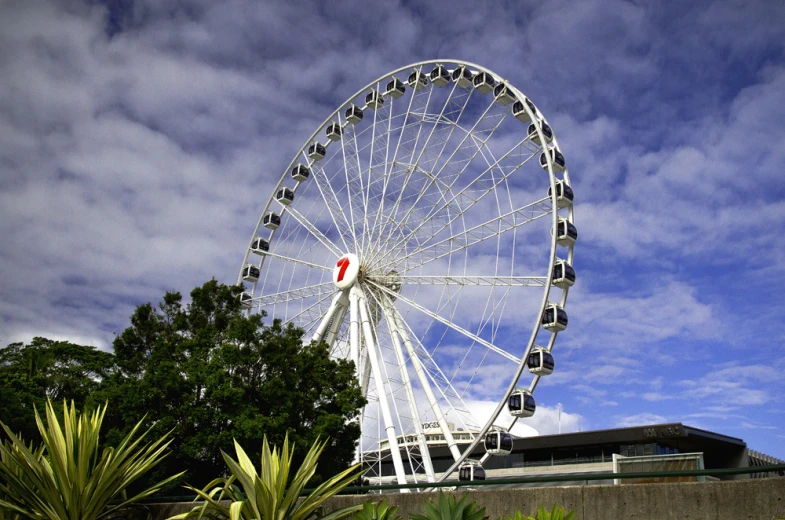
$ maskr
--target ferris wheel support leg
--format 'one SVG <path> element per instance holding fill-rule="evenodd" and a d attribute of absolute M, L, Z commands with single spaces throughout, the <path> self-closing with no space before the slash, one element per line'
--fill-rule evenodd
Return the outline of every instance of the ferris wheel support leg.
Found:
<path fill-rule="evenodd" d="M 358 293 L 358 304 L 363 334 L 370 363 L 377 389 L 377 394 L 385 425 L 385 429 L 398 484 L 407 484 L 404 467 L 398 443 L 394 425 L 385 389 L 380 366 L 380 361 L 377 355 L 373 332 L 365 297 L 361 289 L 354 285 L 351 290 Z M 406 492 L 409 490 L 401 490 Z"/>
<path fill-rule="evenodd" d="M 338 307 L 335 312 L 334 316 L 327 330 L 325 337 L 325 342 L 332 347 L 340 330 L 348 310 L 349 303 L 347 295 L 348 291 L 341 291 L 338 303 Z"/>
<path fill-rule="evenodd" d="M 360 358 L 359 313 L 359 293 L 353 288 L 352 288 L 349 295 L 350 305 L 350 327 L 349 331 L 350 335 L 350 355 L 352 360 L 355 364 L 355 370 L 359 380 L 360 376 Z"/>
<path fill-rule="evenodd" d="M 410 412 L 415 419 L 414 424 L 416 434 L 418 441 L 422 463 L 426 473 L 427 482 L 435 482 L 435 475 L 426 440 L 419 418 L 420 417 L 410 379 L 404 356 L 402 351 L 398 328 L 393 315 L 389 308 L 393 306 L 390 301 L 386 296 L 382 296 L 382 309 L 389 327 L 398 365 L 401 369 L 401 374 L 410 408 Z"/>
<path fill-rule="evenodd" d="M 434 394 L 427 376 L 405 328 L 402 323 L 402 318 L 397 310 L 393 307 L 391 308 L 395 322 L 395 327 L 398 331 L 413 365 L 416 374 L 432 410 L 433 410 L 452 456 L 456 460 L 460 459 L 461 453 L 457 445 L 444 415 Z"/>
<path fill-rule="evenodd" d="M 341 305 L 341 300 L 346 298 L 342 292 L 335 295 L 328 310 L 325 314 L 317 329 L 312 337 L 312 341 L 319 342 L 324 338 L 325 333 L 333 320 L 333 318 Z"/>

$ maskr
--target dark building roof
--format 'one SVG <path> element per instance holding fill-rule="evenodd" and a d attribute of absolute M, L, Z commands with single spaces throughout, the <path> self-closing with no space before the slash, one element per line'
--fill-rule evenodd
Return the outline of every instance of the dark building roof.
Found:
<path fill-rule="evenodd" d="M 680 423 L 661 424 L 631 427 L 528 437 L 517 439 L 514 448 L 527 450 L 534 449 L 550 449 L 609 444 L 634 444 L 655 442 L 678 449 L 682 452 L 695 451 L 704 451 L 706 445 L 736 447 L 746 447 L 746 443 L 741 439 L 720 434 L 684 425 Z"/>

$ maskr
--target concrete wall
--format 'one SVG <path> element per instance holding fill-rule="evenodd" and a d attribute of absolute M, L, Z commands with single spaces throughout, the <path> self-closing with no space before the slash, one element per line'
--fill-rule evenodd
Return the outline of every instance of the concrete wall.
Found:
<path fill-rule="evenodd" d="M 516 509 L 526 514 L 532 514 L 540 504 L 550 509 L 554 503 L 565 506 L 566 510 L 576 510 L 576 520 L 633 519 L 637 520 L 672 519 L 707 520 L 770 520 L 785 517 L 785 478 L 696 483 L 616 485 L 531 488 L 526 489 L 470 490 L 470 497 L 486 508 L 486 515 L 492 520 L 512 514 Z M 438 496 L 438 493 L 419 494 L 411 493 L 383 495 L 389 504 L 399 506 L 399 513 L 405 518 L 411 513 L 423 513 L 423 501 Z M 191 509 L 194 503 L 153 505 L 153 520 L 160 520 Z M 371 500 L 380 500 L 381 496 L 336 496 L 328 502 L 328 510 Z"/>

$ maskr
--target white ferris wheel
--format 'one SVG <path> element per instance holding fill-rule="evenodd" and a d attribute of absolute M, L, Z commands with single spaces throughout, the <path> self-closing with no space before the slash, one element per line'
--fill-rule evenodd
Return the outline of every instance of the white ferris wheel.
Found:
<path fill-rule="evenodd" d="M 366 85 L 330 114 L 294 156 L 265 205 L 244 257 L 238 282 L 247 284 L 240 300 L 246 309 L 265 309 L 270 317 L 304 328 L 307 337 L 328 343 L 333 356 L 353 360 L 367 404 L 363 412 L 361 445 L 357 453 L 372 478 L 386 471 L 399 483 L 442 481 L 458 470 L 461 480 L 484 478 L 482 466 L 489 456 L 510 454 L 514 438 L 509 432 L 517 419 L 535 414 L 534 391 L 541 377 L 554 371 L 552 351 L 557 334 L 567 326 L 566 299 L 574 280 L 573 247 L 578 234 L 573 222 L 573 194 L 564 158 L 554 133 L 535 104 L 514 86 L 485 67 L 457 60 L 433 60 L 410 65 L 389 73 Z M 488 419 L 478 420 L 472 409 L 475 402 L 496 403 Z M 471 455 L 484 442 L 481 458 Z"/>

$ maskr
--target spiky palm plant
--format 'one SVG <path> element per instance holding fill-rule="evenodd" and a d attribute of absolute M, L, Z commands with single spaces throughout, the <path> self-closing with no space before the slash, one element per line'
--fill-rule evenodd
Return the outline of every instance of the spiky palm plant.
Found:
<path fill-rule="evenodd" d="M 476 501 L 468 502 L 469 494 L 465 493 L 460 500 L 456 499 L 455 495 L 450 494 L 446 494 L 441 491 L 437 502 L 430 500 L 425 503 L 425 515 L 413 514 L 408 517 L 413 520 L 483 520 L 485 516 L 485 508 L 480 509 Z"/>
<path fill-rule="evenodd" d="M 265 435 L 262 446 L 260 473 L 258 472 L 242 447 L 235 441 L 236 460 L 222 451 L 222 455 L 231 473 L 231 477 L 215 479 L 202 490 L 186 486 L 198 495 L 195 500 L 203 499 L 203 503 L 190 511 L 170 518 L 169 520 L 183 520 L 190 517 L 238 520 L 307 520 L 313 513 L 323 520 L 337 520 L 351 515 L 361 509 L 362 505 L 352 506 L 324 515 L 319 512 L 326 500 L 354 481 L 362 472 L 358 464 L 339 473 L 321 484 L 302 500 L 298 500 L 308 482 L 315 473 L 317 462 L 327 443 L 317 440 L 310 448 L 302 464 L 289 482 L 294 445 L 290 448 L 287 435 L 279 452 L 276 446 L 271 449 Z M 225 499 L 230 501 L 228 507 L 222 504 Z"/>
<path fill-rule="evenodd" d="M 36 421 L 43 440 L 39 451 L 27 446 L 4 424 L 0 423 L 11 441 L 1 445 L 0 476 L 0 508 L 7 513 L 43 520 L 77 519 L 86 520 L 102 519 L 158 491 L 162 486 L 181 475 L 174 475 L 129 498 L 124 494 L 127 487 L 158 464 L 165 456 L 164 452 L 170 441 L 166 441 L 168 435 L 146 444 L 142 444 L 149 430 L 139 434 L 141 423 L 137 424 L 118 446 L 99 449 L 99 435 L 106 408 L 106 404 L 91 413 L 77 413 L 74 403 L 63 403 L 63 423 L 58 420 L 51 402 L 46 403 L 46 426 L 36 410 Z"/>
<path fill-rule="evenodd" d="M 401 516 L 396 514 L 398 509 L 398 506 L 389 507 L 387 502 L 384 500 L 378 503 L 366 502 L 362 505 L 362 510 L 356 513 L 352 516 L 352 520 L 401 520 Z"/>
<path fill-rule="evenodd" d="M 508 516 L 506 520 L 574 520 L 575 515 L 575 511 L 571 511 L 565 515 L 565 507 L 558 507 L 555 503 L 551 512 L 547 511 L 543 506 L 539 506 L 535 516 L 525 516 L 520 511 L 516 511 L 514 515 Z"/>

